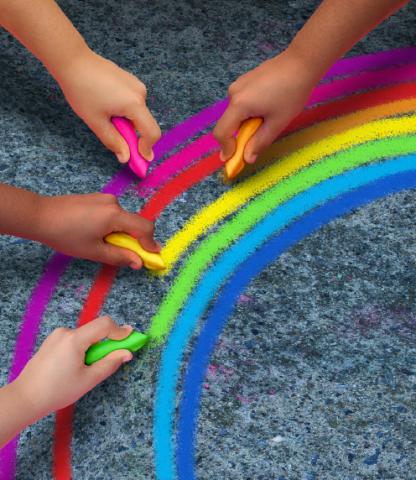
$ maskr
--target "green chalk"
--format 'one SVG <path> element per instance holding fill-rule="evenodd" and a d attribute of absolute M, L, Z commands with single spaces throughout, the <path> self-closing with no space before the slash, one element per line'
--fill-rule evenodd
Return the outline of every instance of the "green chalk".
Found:
<path fill-rule="evenodd" d="M 129 336 L 121 340 L 106 339 L 90 346 L 85 355 L 85 364 L 90 365 L 98 361 L 113 351 L 122 349 L 126 349 L 132 352 L 136 352 L 149 342 L 149 336 L 134 330 Z"/>

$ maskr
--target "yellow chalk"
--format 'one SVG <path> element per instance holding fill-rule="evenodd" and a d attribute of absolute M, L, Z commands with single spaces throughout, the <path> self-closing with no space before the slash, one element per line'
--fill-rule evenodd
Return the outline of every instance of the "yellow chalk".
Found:
<path fill-rule="evenodd" d="M 113 233 L 106 236 L 104 240 L 108 243 L 119 247 L 128 249 L 134 252 L 142 258 L 145 267 L 151 270 L 162 270 L 166 268 L 163 260 L 160 254 L 150 252 L 145 250 L 141 245 L 138 240 L 129 235 L 125 233 Z"/>
<path fill-rule="evenodd" d="M 250 118 L 242 123 L 236 138 L 236 149 L 232 157 L 226 162 L 225 167 L 225 172 L 228 179 L 231 179 L 238 175 L 243 169 L 245 164 L 244 159 L 244 150 L 247 143 L 250 139 L 255 133 L 261 125 L 264 120 L 261 118 Z"/>

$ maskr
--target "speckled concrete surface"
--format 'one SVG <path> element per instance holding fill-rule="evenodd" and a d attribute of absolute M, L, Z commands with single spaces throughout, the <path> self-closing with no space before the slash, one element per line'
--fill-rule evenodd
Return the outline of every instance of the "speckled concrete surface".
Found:
<path fill-rule="evenodd" d="M 416 475 L 416 427 L 415 286 L 416 282 L 414 222 L 416 195 L 410 191 L 378 202 L 337 221 L 307 239 L 262 273 L 250 286 L 223 333 L 206 382 L 198 428 L 198 475 L 200 479 L 304 479 L 413 479 Z M 134 0 L 82 2 L 67 0 L 60 3 L 94 49 L 141 77 L 149 89 L 149 104 L 164 131 L 225 95 L 227 86 L 235 77 L 284 48 L 318 3 L 314 1 L 168 1 L 146 2 Z M 98 191 L 116 171 L 118 165 L 73 113 L 43 67 L 6 33 L 0 33 L 0 180 L 48 194 Z M 73 455 L 74 479 L 154 479 L 152 449 L 152 408 L 159 352 L 153 351 L 124 368 L 78 403 L 74 428 Z M 5 383 L 15 340 L 26 302 L 51 252 L 39 245 L 2 236 L 1 240 L 1 334 L 0 381 Z M 161 282 L 125 269 L 119 273 L 104 310 L 119 321 L 146 326 L 173 278 Z M 58 325 L 73 326 L 98 266 L 78 260 L 68 268 L 46 313 L 38 344 Z M 23 433 L 20 444 L 17 479 L 51 479 L 52 415 Z M 414 44 L 416 9 L 414 2 L 354 47 L 355 54 Z M 224 187 L 214 175 L 173 203 L 162 215 L 156 226 L 162 242 L 201 205 L 217 198 Z M 135 211 L 142 202 L 131 190 L 121 200 L 125 207 Z"/>

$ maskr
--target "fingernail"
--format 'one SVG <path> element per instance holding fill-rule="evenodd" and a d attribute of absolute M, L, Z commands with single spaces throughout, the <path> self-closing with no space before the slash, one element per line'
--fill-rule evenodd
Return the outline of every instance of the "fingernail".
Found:
<path fill-rule="evenodd" d="M 221 150 L 219 157 L 222 162 L 225 162 L 226 161 L 224 155 L 222 151 Z"/>
<path fill-rule="evenodd" d="M 255 154 L 251 154 L 247 156 L 246 162 L 251 164 L 256 162 L 257 158 L 257 155 Z"/>
<path fill-rule="evenodd" d="M 127 163 L 129 159 L 130 158 L 128 158 L 124 155 L 121 153 L 116 153 L 116 156 L 119 162 L 122 163 Z"/>
<path fill-rule="evenodd" d="M 149 162 L 153 161 L 154 159 L 154 152 L 151 150 L 145 157 L 145 159 Z"/>
<path fill-rule="evenodd" d="M 141 268 L 140 265 L 139 265 L 135 263 L 132 263 L 128 266 L 134 270 L 139 270 Z"/>
<path fill-rule="evenodd" d="M 130 361 L 132 359 L 132 355 L 127 355 L 123 357 L 122 362 L 122 363 L 126 363 Z"/>
<path fill-rule="evenodd" d="M 145 160 L 149 162 L 153 161 L 154 157 L 154 153 L 152 149 L 143 151 L 142 152 L 139 146 L 139 153 Z"/>

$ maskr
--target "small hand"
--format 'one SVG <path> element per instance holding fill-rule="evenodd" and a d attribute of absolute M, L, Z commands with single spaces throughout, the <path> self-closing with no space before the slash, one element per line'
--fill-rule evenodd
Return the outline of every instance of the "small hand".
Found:
<path fill-rule="evenodd" d="M 129 335 L 133 329 L 129 326 L 117 326 L 110 317 L 100 317 L 77 329 L 58 328 L 47 338 L 38 351 L 27 364 L 19 376 L 12 384 L 15 391 L 22 402 L 31 411 L 30 420 L 32 422 L 52 412 L 65 407 L 75 402 L 98 384 L 114 373 L 123 363 L 132 360 L 132 354 L 127 350 L 117 350 L 90 366 L 85 365 L 85 352 L 93 344 L 106 337 L 117 340 L 121 340 Z"/>
<path fill-rule="evenodd" d="M 291 120 L 301 112 L 307 100 L 314 85 L 313 80 L 309 77 L 304 64 L 286 51 L 276 57 L 263 63 L 254 69 L 238 78 L 229 88 L 229 94 L 230 102 L 228 108 L 218 122 L 214 130 L 214 135 L 221 147 L 221 157 L 224 162 L 231 157 L 235 150 L 235 133 L 246 119 L 254 117 L 260 117 L 264 120 L 262 125 L 246 145 L 244 153 L 244 160 L 248 163 L 254 163 L 258 155 L 274 142 L 277 136 L 287 125 Z"/>
<path fill-rule="evenodd" d="M 160 252 L 160 245 L 153 239 L 154 231 L 153 223 L 135 214 L 123 210 L 114 196 L 106 194 L 96 193 L 81 195 L 69 195 L 53 197 L 41 197 L 37 222 L 39 224 L 33 238 L 63 253 L 68 255 L 119 266 L 128 265 L 137 270 L 142 267 L 142 259 L 133 251 L 117 247 L 104 241 L 104 237 L 111 233 L 118 232 L 124 232 L 139 240 L 143 248 L 151 252 Z"/>
<path fill-rule="evenodd" d="M 139 79 L 119 67 L 114 63 L 96 54 L 89 49 L 73 60 L 67 68 L 61 71 L 57 79 L 67 100 L 75 112 L 91 129 L 106 147 L 114 152 L 120 162 L 125 164 L 129 159 L 130 155 L 128 145 L 111 122 L 111 117 L 116 116 L 125 117 L 131 120 L 140 134 L 139 150 L 142 156 L 148 160 L 153 160 L 152 146 L 161 136 L 160 128 L 146 105 L 146 87 Z"/>

